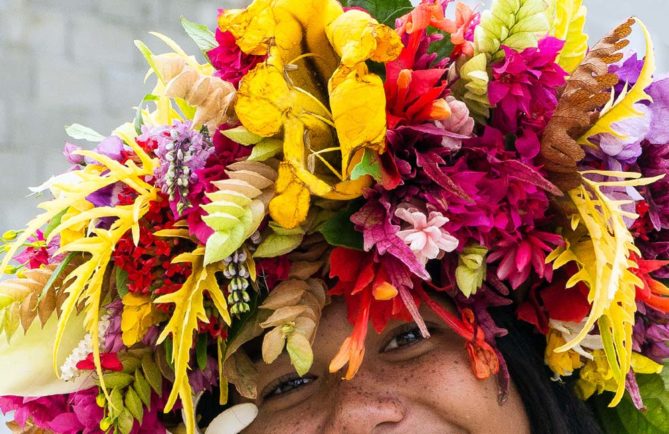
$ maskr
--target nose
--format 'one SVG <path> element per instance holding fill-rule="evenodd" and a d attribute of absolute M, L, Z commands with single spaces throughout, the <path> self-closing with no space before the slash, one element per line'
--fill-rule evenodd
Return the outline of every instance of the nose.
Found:
<path fill-rule="evenodd" d="M 372 373 L 362 368 L 352 380 L 339 380 L 333 389 L 330 411 L 323 432 L 327 434 L 369 434 L 382 427 L 388 429 L 395 427 L 404 419 L 406 410 L 398 396 L 394 395 L 392 391 L 384 390 L 383 382 Z"/>

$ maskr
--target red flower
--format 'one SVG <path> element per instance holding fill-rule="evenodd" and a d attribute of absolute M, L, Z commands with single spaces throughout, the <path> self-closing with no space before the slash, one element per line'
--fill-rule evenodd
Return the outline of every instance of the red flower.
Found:
<path fill-rule="evenodd" d="M 100 356 L 101 366 L 103 370 L 110 371 L 123 371 L 123 366 L 121 362 L 116 353 L 101 353 Z M 89 353 L 86 359 L 82 360 L 77 363 L 76 368 L 80 370 L 95 370 L 94 358 L 93 353 Z"/>
<path fill-rule="evenodd" d="M 398 291 L 391 283 L 388 275 L 382 264 L 375 262 L 371 253 L 364 252 L 338 247 L 333 250 L 330 257 L 330 277 L 338 277 L 338 283 L 328 292 L 332 295 L 339 295 L 344 296 L 348 310 L 348 319 L 354 328 L 351 336 L 347 337 L 330 364 L 330 372 L 336 372 L 348 363 L 348 368 L 344 378 L 351 379 L 355 375 L 363 361 L 365 349 L 364 344 L 370 318 L 376 331 L 381 332 L 391 318 L 398 318 L 410 322 L 411 317 L 400 297 L 397 297 Z"/>
<path fill-rule="evenodd" d="M 659 281 L 653 278 L 650 274 L 669 264 L 669 260 L 646 260 L 633 253 L 630 258 L 637 264 L 637 268 L 631 268 L 630 271 L 640 278 L 644 287 L 636 287 L 636 299 L 642 301 L 649 306 L 662 312 L 669 313 L 669 288 Z"/>

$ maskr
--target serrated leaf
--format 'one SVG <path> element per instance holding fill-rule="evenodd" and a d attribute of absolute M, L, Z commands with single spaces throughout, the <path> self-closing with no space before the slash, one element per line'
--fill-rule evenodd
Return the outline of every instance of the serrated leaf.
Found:
<path fill-rule="evenodd" d="M 132 388 L 129 388 L 126 392 L 124 401 L 125 407 L 131 414 L 135 419 L 141 423 L 143 418 L 144 412 L 142 402 L 136 391 Z"/>
<path fill-rule="evenodd" d="M 603 133 L 607 133 L 624 140 L 626 137 L 616 130 L 615 125 L 627 119 L 644 116 L 644 113 L 636 108 L 636 104 L 646 100 L 653 100 L 645 90 L 652 82 L 655 69 L 655 57 L 652 39 L 646 26 L 637 18 L 632 18 L 641 28 L 643 32 L 645 41 L 646 53 L 643 66 L 637 81 L 627 93 L 624 93 L 616 100 L 611 108 L 603 112 L 597 121 L 578 141 L 580 144 L 597 146 L 591 141 L 593 137 Z"/>
<path fill-rule="evenodd" d="M 576 69 L 583 59 L 588 49 L 588 36 L 584 31 L 587 11 L 585 6 L 583 6 L 583 0 L 553 0 L 552 5 L 554 9 L 553 23 L 551 27 L 551 35 L 566 42 L 557 58 L 557 62 L 566 72 L 571 73 Z"/>
<path fill-rule="evenodd" d="M 133 386 L 138 396 L 147 408 L 151 406 L 151 387 L 144 376 L 139 369 L 135 371 L 135 380 Z"/>
<path fill-rule="evenodd" d="M 282 152 L 283 146 L 283 142 L 278 139 L 269 138 L 261 141 L 254 145 L 251 153 L 247 160 L 252 161 L 265 161 L 277 155 Z"/>
<path fill-rule="evenodd" d="M 218 46 L 213 32 L 205 25 L 193 22 L 184 17 L 181 17 L 181 24 L 187 34 L 204 53 Z"/>
<path fill-rule="evenodd" d="M 239 126 L 234 128 L 226 130 L 221 131 L 222 134 L 231 140 L 241 145 L 248 146 L 257 144 L 263 140 L 263 137 L 253 133 L 243 126 Z"/>
<path fill-rule="evenodd" d="M 409 0 L 344 0 L 340 3 L 345 7 L 359 7 L 364 9 L 380 23 L 394 27 L 395 19 L 411 11 L 414 8 Z"/>
<path fill-rule="evenodd" d="M 107 138 L 94 130 L 90 128 L 77 123 L 75 123 L 70 125 L 65 128 L 67 135 L 74 139 L 80 140 L 84 140 L 92 142 L 100 142 Z"/>

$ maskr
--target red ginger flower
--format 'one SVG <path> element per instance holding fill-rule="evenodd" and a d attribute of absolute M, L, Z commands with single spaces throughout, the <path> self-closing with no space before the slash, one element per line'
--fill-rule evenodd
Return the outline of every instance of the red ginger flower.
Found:
<path fill-rule="evenodd" d="M 329 291 L 330 295 L 344 295 L 348 310 L 348 320 L 354 327 L 351 336 L 347 337 L 330 364 L 330 372 L 336 372 L 348 363 L 348 368 L 344 378 L 351 379 L 355 376 L 363 361 L 365 350 L 364 345 L 370 318 L 376 331 L 381 332 L 391 318 L 397 318 L 409 321 L 411 317 L 405 307 L 398 294 L 398 290 L 390 283 L 390 279 L 382 263 L 375 262 L 373 254 L 339 247 L 333 250 L 330 257 L 330 277 L 338 277 L 338 283 Z"/>
<path fill-rule="evenodd" d="M 463 3 L 456 4 L 455 21 L 445 17 L 445 11 L 451 0 L 424 0 L 409 13 L 400 19 L 400 24 L 397 30 L 400 35 L 409 34 L 409 39 L 405 55 L 413 57 L 428 26 L 430 26 L 450 34 L 451 42 L 454 46 L 451 57 L 456 57 L 462 54 L 473 55 L 473 46 L 471 42 L 471 27 L 476 23 L 478 16 L 470 7 Z"/>
<path fill-rule="evenodd" d="M 665 313 L 669 313 L 669 288 L 659 281 L 653 278 L 650 274 L 669 264 L 669 260 L 646 260 L 633 253 L 631 258 L 638 266 L 629 270 L 640 278 L 644 287 L 636 287 L 636 299 L 642 301 L 647 305 L 655 309 Z"/>

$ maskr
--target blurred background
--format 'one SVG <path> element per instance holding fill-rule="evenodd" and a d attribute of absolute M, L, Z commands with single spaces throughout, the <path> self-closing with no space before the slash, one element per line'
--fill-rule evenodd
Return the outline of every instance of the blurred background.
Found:
<path fill-rule="evenodd" d="M 147 32 L 158 31 L 172 37 L 187 51 L 195 53 L 198 49 L 183 33 L 178 19 L 183 16 L 214 28 L 218 8 L 243 7 L 248 0 L 0 0 L 0 234 L 8 229 L 21 228 L 35 213 L 35 200 L 27 197 L 28 187 L 39 185 L 51 176 L 68 168 L 62 155 L 63 145 L 67 138 L 63 126 L 76 122 L 90 127 L 103 134 L 108 134 L 117 126 L 133 117 L 133 108 L 150 88 L 142 83 L 147 68 L 144 60 L 133 44 L 133 40 L 141 39 L 159 53 L 165 48 Z M 654 38 L 658 60 L 658 72 L 669 71 L 669 0 L 584 0 L 589 12 L 587 28 L 592 40 L 597 40 L 609 30 L 629 16 L 637 15 L 646 22 Z M 471 5 L 484 9 L 490 1 L 464 1 Z M 643 54 L 643 46 L 638 33 L 634 37 L 634 46 Z M 0 422 L 0 434 L 5 429 Z"/>

